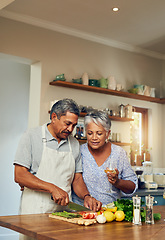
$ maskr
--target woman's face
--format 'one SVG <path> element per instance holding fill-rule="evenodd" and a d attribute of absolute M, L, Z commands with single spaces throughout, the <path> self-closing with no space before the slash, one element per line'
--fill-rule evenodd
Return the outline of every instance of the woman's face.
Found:
<path fill-rule="evenodd" d="M 104 145 L 107 138 L 108 138 L 109 134 L 110 133 L 107 133 L 101 124 L 99 125 L 95 124 L 94 122 L 90 122 L 87 126 L 86 130 L 88 145 L 93 149 L 98 149 Z"/>

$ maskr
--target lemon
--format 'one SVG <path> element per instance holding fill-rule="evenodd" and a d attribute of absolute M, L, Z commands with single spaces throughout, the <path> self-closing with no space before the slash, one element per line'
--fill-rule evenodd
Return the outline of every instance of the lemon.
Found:
<path fill-rule="evenodd" d="M 108 210 L 104 211 L 103 215 L 105 216 L 107 222 L 109 222 L 113 221 L 115 217 L 114 214 L 110 211 L 106 211 Z"/>
<path fill-rule="evenodd" d="M 123 211 L 116 211 L 114 215 L 115 215 L 116 222 L 117 221 L 123 221 L 125 217 L 125 215 Z"/>
<path fill-rule="evenodd" d="M 117 207 L 112 207 L 114 208 L 108 208 L 105 210 L 110 211 L 114 213 L 117 211 Z"/>

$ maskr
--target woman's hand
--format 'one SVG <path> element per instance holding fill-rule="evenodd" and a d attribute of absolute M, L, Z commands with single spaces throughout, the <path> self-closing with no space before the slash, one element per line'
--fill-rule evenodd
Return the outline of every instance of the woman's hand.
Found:
<path fill-rule="evenodd" d="M 84 206 L 90 209 L 91 210 L 93 210 L 95 212 L 100 210 L 102 205 L 102 203 L 91 196 L 86 196 L 84 199 Z"/>
<path fill-rule="evenodd" d="M 111 170 L 107 172 L 108 181 L 113 185 L 115 185 L 118 181 L 119 180 L 118 177 L 119 172 L 117 168 L 114 169 L 116 170 L 111 171 Z"/>

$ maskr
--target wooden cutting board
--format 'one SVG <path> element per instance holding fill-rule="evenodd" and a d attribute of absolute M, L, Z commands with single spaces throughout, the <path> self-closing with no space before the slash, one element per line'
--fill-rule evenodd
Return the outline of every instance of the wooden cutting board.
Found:
<path fill-rule="evenodd" d="M 88 226 L 96 223 L 97 222 L 96 219 L 90 219 L 76 218 L 72 218 L 70 219 L 63 217 L 50 214 L 49 213 L 49 217 L 52 218 L 59 220 L 65 221 L 68 222 L 80 225 L 83 225 Z"/>

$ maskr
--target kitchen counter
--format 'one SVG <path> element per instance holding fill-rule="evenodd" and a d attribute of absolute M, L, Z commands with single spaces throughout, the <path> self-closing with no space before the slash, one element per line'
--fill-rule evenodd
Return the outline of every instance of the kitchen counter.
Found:
<path fill-rule="evenodd" d="M 153 196 L 155 201 L 157 201 L 157 205 L 165 205 L 165 199 L 163 199 L 163 193 L 164 189 L 162 188 L 152 189 L 148 189 L 144 188 L 146 189 L 138 189 L 134 195 L 132 196 L 136 196 L 137 195 L 142 198 L 143 201 L 145 201 L 145 196 L 151 195 L 152 196 Z M 132 199 L 132 197 L 130 198 L 131 197 L 126 198 L 128 197 L 123 197 L 121 198 L 128 199 Z"/>
<path fill-rule="evenodd" d="M 134 195 L 145 196 L 150 194 L 151 195 L 158 196 L 159 195 L 163 196 L 163 193 L 164 189 L 162 188 L 153 189 L 149 189 L 145 188 L 146 189 L 138 189 Z"/>
<path fill-rule="evenodd" d="M 144 240 L 158 240 L 164 240 L 165 230 L 165 220 L 164 222 L 165 214 L 165 206 L 154 206 L 154 212 L 161 212 L 162 216 L 161 220 L 157 221 L 153 225 L 149 225 L 144 223 L 141 225 L 134 225 L 131 223 L 123 221 L 124 222 L 117 222 L 115 221 L 110 223 L 100 224 L 97 223 L 93 225 L 89 226 L 82 226 L 54 219 L 48 217 L 48 214 L 34 214 L 10 216 L 4 216 L 0 217 L 0 226 L 5 227 L 18 232 L 34 238 L 40 240 L 63 240 L 67 239 L 78 240 L 76 239 L 82 240 L 86 239 L 90 240 L 94 239 L 98 240 L 102 239 L 107 240 L 112 239 L 119 240 L 124 239 L 139 240 L 143 239 Z"/>

